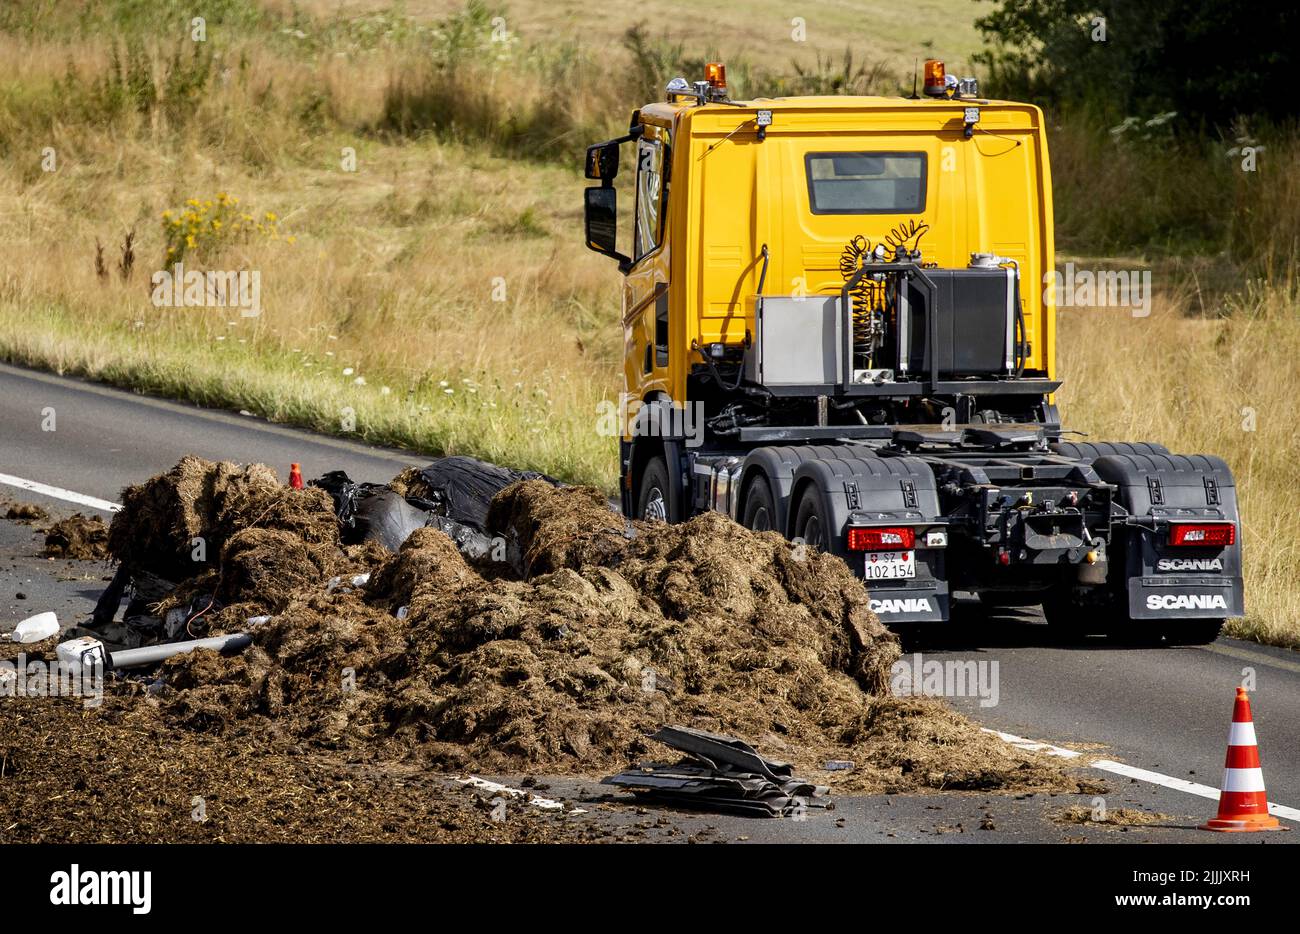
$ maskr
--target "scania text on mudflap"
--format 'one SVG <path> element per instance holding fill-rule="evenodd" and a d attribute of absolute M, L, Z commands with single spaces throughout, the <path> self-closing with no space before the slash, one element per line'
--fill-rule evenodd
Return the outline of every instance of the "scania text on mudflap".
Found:
<path fill-rule="evenodd" d="M 954 593 L 973 593 L 988 605 L 1042 606 L 1049 623 L 1068 634 L 1162 635 L 1172 642 L 1212 642 L 1225 618 L 1243 614 L 1240 525 L 1233 476 L 1217 456 L 1172 454 L 1160 444 L 1068 441 L 1057 410 L 1055 305 L 1051 290 L 1039 287 L 1054 271 L 1051 180 L 1042 112 L 1032 105 L 980 98 L 974 79 L 957 80 L 934 60 L 925 64 L 925 97 L 809 97 L 732 101 L 721 64 L 710 63 L 703 81 L 672 80 L 664 99 L 633 112 L 627 135 L 587 148 L 584 232 L 589 248 L 616 259 L 622 273 L 625 344 L 621 474 L 623 511 L 639 518 L 677 521 L 715 509 L 756 530 L 772 530 L 842 557 L 865 582 L 875 612 L 892 625 L 948 621 Z M 617 179 L 623 146 L 633 155 L 630 253 L 620 252 Z"/>

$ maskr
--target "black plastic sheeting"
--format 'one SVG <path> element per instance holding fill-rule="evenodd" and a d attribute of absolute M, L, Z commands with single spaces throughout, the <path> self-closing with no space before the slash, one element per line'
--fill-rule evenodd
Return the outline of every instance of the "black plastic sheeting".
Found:
<path fill-rule="evenodd" d="M 358 507 L 366 500 L 387 491 L 387 487 L 379 484 L 355 483 L 344 470 L 333 470 L 312 481 L 308 485 L 325 490 L 332 498 L 335 513 L 340 525 L 341 538 L 345 544 L 355 544 L 364 540 L 365 527 L 358 531 Z"/>
<path fill-rule="evenodd" d="M 542 480 L 556 486 L 562 485 L 558 480 L 535 471 L 518 471 L 465 456 L 449 456 L 436 460 L 418 472 L 431 491 L 429 498 L 408 497 L 410 502 L 482 532 L 487 532 L 487 516 L 492 499 L 505 487 L 522 480 Z"/>
<path fill-rule="evenodd" d="M 397 493 L 386 489 L 361 497 L 356 504 L 350 537 L 355 537 L 357 541 L 376 541 L 391 551 L 396 551 L 412 532 L 427 525 L 431 517 L 429 512 L 411 504 Z"/>
<path fill-rule="evenodd" d="M 171 608 L 165 616 L 154 615 L 151 608 L 173 591 L 177 585 L 150 572 L 119 565 L 110 585 L 101 593 L 85 633 L 118 645 L 133 648 L 164 642 L 177 641 L 194 637 L 193 624 L 207 614 L 219 611 L 223 605 L 212 593 L 195 594 L 188 605 Z M 120 622 L 116 618 L 124 598 L 127 603 Z M 199 632 L 206 632 L 206 627 L 199 623 Z"/>
<path fill-rule="evenodd" d="M 426 495 L 403 498 L 383 485 L 354 483 L 342 470 L 327 473 L 309 484 L 325 490 L 333 500 L 345 545 L 374 540 L 395 551 L 414 529 L 432 524 L 429 520 L 433 516 L 447 519 L 456 525 L 437 524 L 451 535 L 456 527 L 463 526 L 480 534 L 486 534 L 488 513 L 493 498 L 505 487 L 523 480 L 542 480 L 556 486 L 564 485 L 559 481 L 539 472 L 514 470 L 465 456 L 449 456 L 435 461 L 418 471 L 428 490 Z"/>
<path fill-rule="evenodd" d="M 504 488 L 517 481 L 539 479 L 560 487 L 560 481 L 537 472 L 514 470 L 464 456 L 440 457 L 418 472 L 428 488 L 426 495 L 403 497 L 385 485 L 355 482 L 342 470 L 330 471 L 309 483 L 330 494 L 344 545 L 374 541 L 395 552 L 413 531 L 434 526 L 449 536 L 468 560 L 505 562 L 519 575 L 524 574 L 517 544 L 491 538 L 486 530 L 488 512 L 493 498 Z M 152 614 L 150 609 L 178 586 L 143 569 L 121 566 L 99 599 L 84 633 L 130 648 L 194 637 L 191 623 L 222 608 L 210 593 L 199 595 L 187 606 L 173 608 L 164 618 Z M 119 622 L 117 617 L 125 599 L 126 607 Z"/>

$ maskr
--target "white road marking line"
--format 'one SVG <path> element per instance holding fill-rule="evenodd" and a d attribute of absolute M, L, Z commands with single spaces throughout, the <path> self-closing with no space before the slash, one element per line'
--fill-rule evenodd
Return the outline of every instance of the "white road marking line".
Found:
<path fill-rule="evenodd" d="M 1086 763 L 1091 767 L 1125 777 L 1154 784 L 1217 801 L 1220 796 L 1220 790 L 1209 786 L 1108 760 L 1098 759 Z M 983 727 L 984 732 L 990 733 L 1019 748 L 1064 758 L 1082 758 L 1082 753 L 1046 743 L 1032 741 L 1015 735 Z M 1300 823 L 1300 809 L 1269 802 L 1268 810 L 1271 815 Z"/>
<path fill-rule="evenodd" d="M 467 785 L 498 794 L 504 793 L 514 797 L 527 797 L 529 803 L 540 808 L 547 810 L 563 809 L 564 805 L 560 802 L 550 799 L 537 796 L 525 791 L 471 775 L 466 778 L 458 778 L 454 780 L 461 784 Z M 584 809 L 574 808 L 569 814 L 581 814 L 586 813 Z"/>
<path fill-rule="evenodd" d="M 1108 760 L 1097 760 L 1089 764 L 1093 767 L 1125 777 L 1154 784 L 1217 801 L 1220 796 L 1220 790 L 1206 785 L 1134 767 Z"/>
<path fill-rule="evenodd" d="M 61 500 L 103 511 L 116 512 L 122 508 L 119 504 L 61 488 L 5 474 L 0 474 L 0 483 Z"/>
<path fill-rule="evenodd" d="M 982 728 L 983 732 L 991 733 L 1010 744 L 1026 750 L 1040 752 L 1050 755 L 1065 758 L 1073 758 L 1080 757 L 1083 753 L 1045 743 L 1030 740 L 1011 734 L 987 728 Z"/>
<path fill-rule="evenodd" d="M 1273 667 L 1300 673 L 1300 662 L 1279 658 L 1272 655 L 1231 646 L 1216 643 L 1210 645 L 1197 647 L 1199 650 Z"/>

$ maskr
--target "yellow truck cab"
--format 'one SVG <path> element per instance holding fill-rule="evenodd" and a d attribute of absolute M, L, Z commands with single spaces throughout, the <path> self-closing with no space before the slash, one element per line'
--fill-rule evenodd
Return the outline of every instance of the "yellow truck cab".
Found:
<path fill-rule="evenodd" d="M 1043 604 L 1050 622 L 1074 635 L 1100 627 L 1185 641 L 1212 639 L 1223 619 L 1243 609 L 1232 475 L 1218 458 L 1179 457 L 1151 443 L 1065 442 L 1055 404 L 1055 315 L 1049 283 L 1054 269 L 1051 185 L 1043 113 L 1033 105 L 980 98 L 975 80 L 948 77 L 940 61 L 925 65 L 924 96 L 729 100 L 723 66 L 710 63 L 703 81 L 672 80 L 665 97 L 634 112 L 627 135 L 587 148 L 585 214 L 587 247 L 615 258 L 623 275 L 624 431 L 620 444 L 624 511 L 639 518 L 679 521 L 707 508 L 841 555 L 870 586 L 875 612 L 894 624 L 948 620 L 953 592 L 977 594 L 988 603 Z M 615 179 L 624 153 L 631 157 L 633 203 L 621 226 Z M 1173 555 L 1219 565 L 1217 576 L 1158 573 Z M 626 253 L 619 241 L 620 226 L 632 229 Z"/>

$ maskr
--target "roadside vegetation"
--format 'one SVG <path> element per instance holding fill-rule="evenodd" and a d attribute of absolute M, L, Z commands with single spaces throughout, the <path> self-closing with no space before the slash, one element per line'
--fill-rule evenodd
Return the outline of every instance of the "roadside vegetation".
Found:
<path fill-rule="evenodd" d="M 977 58 L 993 94 L 1038 102 L 1049 115 L 1059 263 L 1152 271 L 1157 299 L 1147 317 L 1135 317 L 1126 309 L 1067 308 L 1061 312 L 1058 362 L 1066 382 L 1061 394 L 1065 423 L 1096 438 L 1156 439 L 1175 451 L 1219 454 L 1232 466 L 1241 502 L 1248 616 L 1230 625 L 1232 634 L 1300 648 L 1300 487 L 1296 482 L 1294 407 L 1300 388 L 1300 279 L 1300 134 L 1292 104 L 1271 90 L 1290 67 L 1291 46 L 1283 39 L 1300 26 L 1300 11 L 1275 9 L 1258 16 L 1229 0 L 1006 0 L 982 6 L 977 24 L 990 41 Z"/>
<path fill-rule="evenodd" d="M 721 54 L 736 94 L 897 93 L 910 87 L 913 57 L 937 54 L 962 63 L 982 44 L 975 20 L 997 9 L 1014 17 L 1027 4 L 926 0 L 921 20 L 885 3 L 859 4 L 862 26 L 830 0 L 806 3 L 807 42 L 793 42 L 791 18 L 775 3 L 741 25 L 721 12 L 711 35 L 688 34 L 666 4 L 612 4 L 591 20 L 551 4 L 266 2 L 206 0 L 203 41 L 194 41 L 194 9 L 178 0 L 13 0 L 0 7 L 0 306 L 0 358 L 383 443 L 479 456 L 612 489 L 616 474 L 615 444 L 597 433 L 596 406 L 621 388 L 620 285 L 609 263 L 580 248 L 580 153 L 587 143 L 619 133 L 630 111 L 676 74 L 698 74 L 703 60 Z M 1097 51 L 1022 18 L 991 23 L 1015 43 L 987 46 L 980 73 L 1009 95 L 1027 95 L 1049 107 L 1059 246 L 1064 257 L 1154 269 L 1158 297 L 1148 318 L 1122 310 L 1066 309 L 1061 318 L 1062 403 L 1070 425 L 1098 438 L 1161 440 L 1175 450 L 1221 453 L 1234 466 L 1244 502 L 1249 614 L 1237 633 L 1300 646 L 1300 498 L 1288 460 L 1295 448 L 1288 415 L 1300 390 L 1295 260 L 1300 239 L 1300 140 L 1284 115 L 1189 109 L 1123 77 L 1112 94 L 1083 94 L 1040 64 L 1048 60 L 1090 76 L 1113 70 L 1083 58 Z M 191 267 L 261 270 L 260 315 L 210 308 L 155 307 L 149 277 L 179 260 Z M 890 40 L 844 47 L 845 38 L 880 33 Z M 1257 171 L 1243 171 L 1243 147 L 1256 150 Z"/>

